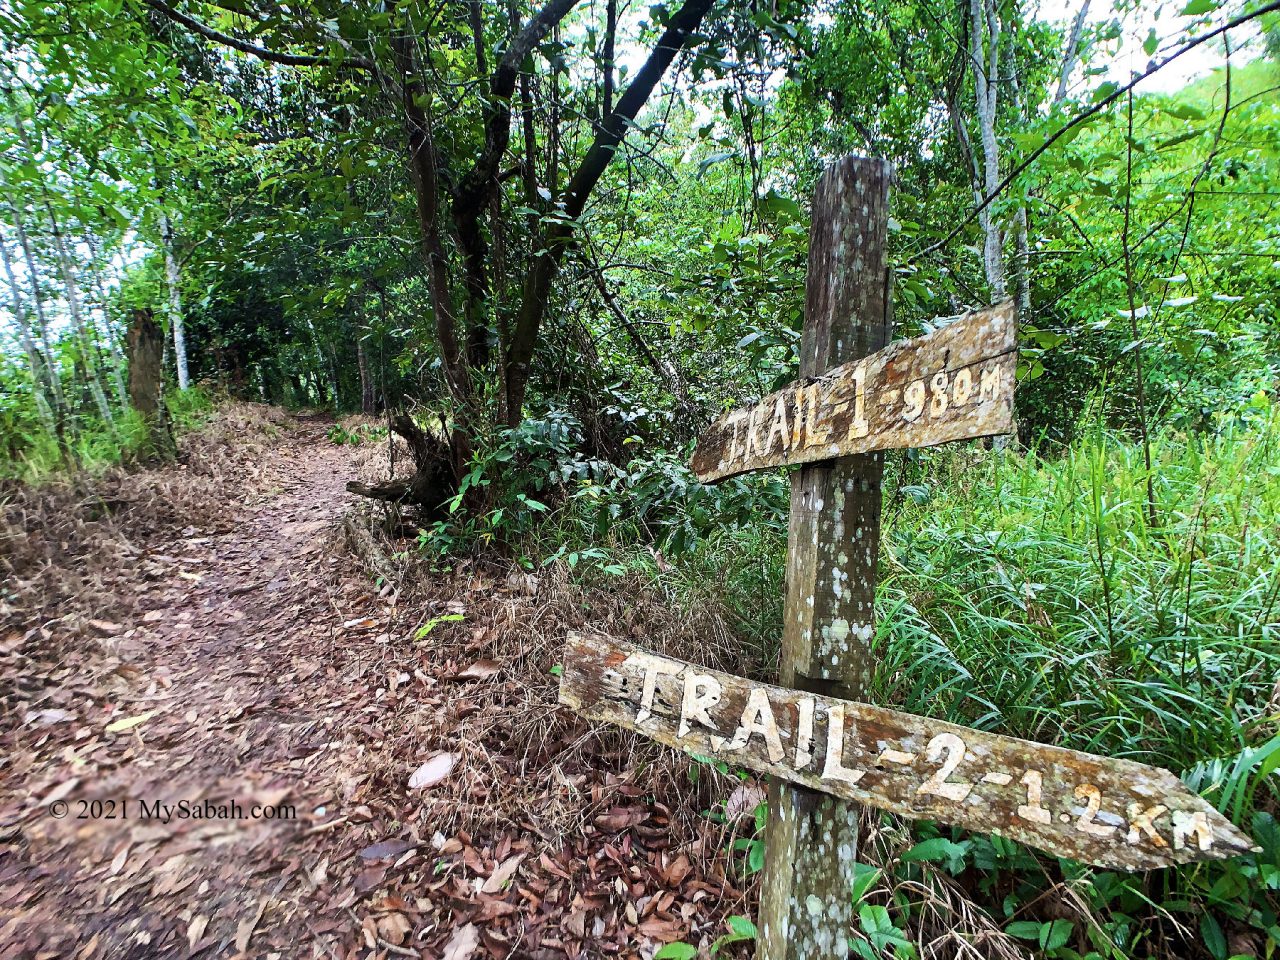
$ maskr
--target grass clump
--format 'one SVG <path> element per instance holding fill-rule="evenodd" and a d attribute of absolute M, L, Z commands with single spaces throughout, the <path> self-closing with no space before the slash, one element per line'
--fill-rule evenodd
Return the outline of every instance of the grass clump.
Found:
<path fill-rule="evenodd" d="M 972 726 L 1186 771 L 1205 758 L 1235 753 L 1276 733 L 1275 687 L 1280 658 L 1276 584 L 1280 581 L 1280 430 L 1275 417 L 1215 436 L 1159 437 L 1152 452 L 1158 527 L 1147 526 L 1142 450 L 1116 434 L 1093 432 L 1061 456 L 941 454 L 934 458 L 934 480 L 914 486 L 889 515 L 881 559 L 876 700 Z"/>
<path fill-rule="evenodd" d="M 964 725 L 1170 768 L 1256 839 L 1262 854 L 1138 875 L 1118 874 L 1050 858 L 998 839 L 879 817 L 868 857 L 887 867 L 870 901 L 883 905 L 923 952 L 929 937 L 977 911 L 1035 956 L 1116 960 L 1132 957 L 1213 958 L 1272 956 L 1280 942 L 1280 835 L 1275 822 L 1280 761 L 1280 616 L 1280 421 L 1272 414 L 1212 435 L 1163 433 L 1152 447 L 1156 525 L 1149 524 L 1142 448 L 1121 435 L 1095 429 L 1059 455 L 997 453 L 968 448 L 930 452 L 914 470 L 926 478 L 899 485 L 885 513 L 872 701 Z M 907 866 L 893 858 L 927 843 L 944 844 L 946 857 Z"/>

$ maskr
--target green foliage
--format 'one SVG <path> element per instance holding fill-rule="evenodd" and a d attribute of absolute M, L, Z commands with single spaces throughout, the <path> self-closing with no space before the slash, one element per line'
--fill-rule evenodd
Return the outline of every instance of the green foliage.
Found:
<path fill-rule="evenodd" d="M 332 444 L 339 445 L 360 446 L 366 443 L 376 443 L 386 439 L 388 435 L 387 427 L 376 427 L 369 424 L 358 424 L 351 428 L 347 428 L 340 424 L 335 424 L 326 431 L 326 437 Z"/>
<path fill-rule="evenodd" d="M 882 555 L 877 701 L 980 727 L 1185 770 L 1204 758 L 1245 750 L 1262 729 L 1280 655 L 1275 646 L 1273 585 L 1280 559 L 1273 531 L 1280 512 L 1280 474 L 1274 466 L 1278 429 L 1269 411 L 1247 426 L 1228 426 L 1216 437 L 1162 435 L 1153 442 L 1157 529 L 1144 522 L 1142 451 L 1109 433 L 1097 431 L 1058 459 L 992 457 L 975 464 L 959 453 L 931 457 L 934 477 L 894 503 Z M 991 663 L 1009 664 L 1008 670 L 991 671 Z"/>
<path fill-rule="evenodd" d="M 694 960 L 698 953 L 697 948 L 687 943 L 676 942 L 664 945 L 655 954 L 655 960 Z"/>
<path fill-rule="evenodd" d="M 60 449 L 56 437 L 43 430 L 31 417 L 16 417 L 7 423 L 3 418 L 4 406 L 0 404 L 0 427 L 11 431 L 3 434 L 10 446 L 10 453 L 0 466 L 0 478 L 37 486 L 67 472 L 68 456 L 77 469 L 89 475 L 99 475 L 111 467 L 134 464 L 148 457 L 150 450 L 150 434 L 135 410 L 123 411 L 111 425 L 95 419 L 87 419 L 69 442 L 66 456 Z M 171 390 L 166 396 L 172 428 L 177 435 L 194 431 L 209 421 L 215 411 L 216 401 L 210 393 L 198 386 L 184 391 Z"/>

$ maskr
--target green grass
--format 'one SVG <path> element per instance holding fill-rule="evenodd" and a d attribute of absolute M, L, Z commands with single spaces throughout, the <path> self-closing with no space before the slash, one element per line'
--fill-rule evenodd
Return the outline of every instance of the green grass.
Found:
<path fill-rule="evenodd" d="M 882 551 L 876 699 L 955 722 L 1184 770 L 1206 759 L 1233 755 L 1276 732 L 1275 686 L 1280 660 L 1277 591 L 1280 575 L 1280 429 L 1275 416 L 1210 438 L 1158 437 L 1152 452 L 1157 526 L 1150 529 L 1145 516 L 1145 471 L 1139 447 L 1112 434 L 1094 432 L 1058 458 L 993 454 L 976 462 L 958 457 L 937 456 L 938 479 L 912 491 L 900 513 L 889 518 Z"/>
<path fill-rule="evenodd" d="M 1038 854 L 1016 844 L 923 822 L 907 824 L 886 816 L 880 838 L 860 856 L 880 868 L 874 886 L 864 891 L 855 944 L 859 956 L 912 957 L 942 931 L 999 929 L 1035 957 L 1098 960 L 1272 957 L 1280 943 L 1280 830 L 1276 825 L 1280 737 L 1280 418 L 1273 411 L 1214 435 L 1160 434 L 1152 439 L 1156 526 L 1147 521 L 1146 476 L 1140 445 L 1120 434 L 1094 429 L 1065 451 L 1043 456 L 960 447 L 929 451 L 889 472 L 880 560 L 873 702 L 970 726 L 1170 768 L 1264 846 L 1263 854 L 1145 874 L 1116 874 Z M 709 596 L 738 616 L 744 647 L 776 646 L 781 627 L 784 498 L 762 498 L 757 520 L 705 536 L 658 578 L 677 609 Z M 893 947 L 883 936 L 887 924 L 902 934 Z M 965 909 L 954 909 L 956 890 L 964 890 Z M 924 853 L 899 860 L 908 847 Z"/>
<path fill-rule="evenodd" d="M 136 460 L 147 442 L 147 433 L 140 417 L 133 410 L 115 413 L 115 424 L 108 424 L 96 416 L 77 417 L 74 430 L 68 432 L 68 445 L 79 470 L 89 475 L 97 475 L 112 467 Z M 39 427 L 32 417 L 5 423 L 5 432 L 0 438 L 14 452 L 0 467 L 0 478 L 12 479 L 27 485 L 36 486 L 68 473 L 68 466 L 55 437 Z M 175 435 L 180 435 L 199 428 L 212 418 L 216 405 L 212 395 L 199 387 L 192 387 L 183 391 L 169 390 L 165 397 Z"/>

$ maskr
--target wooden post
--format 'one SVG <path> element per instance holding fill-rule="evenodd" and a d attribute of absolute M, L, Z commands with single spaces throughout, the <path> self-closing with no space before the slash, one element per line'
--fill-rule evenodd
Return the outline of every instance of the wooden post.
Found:
<path fill-rule="evenodd" d="M 882 452 L 872 452 L 801 467 L 793 476 L 789 526 L 785 613 L 779 680 L 782 686 L 853 700 L 865 700 L 871 672 L 870 653 L 881 506 Z M 886 247 L 890 166 L 883 161 L 848 156 L 826 171 L 817 188 L 813 205 L 800 373 L 803 378 L 881 350 L 890 341 L 891 325 Z M 845 956 L 854 910 L 850 896 L 856 859 L 860 806 L 775 779 L 771 780 L 757 957 L 761 960 L 807 960 Z"/>

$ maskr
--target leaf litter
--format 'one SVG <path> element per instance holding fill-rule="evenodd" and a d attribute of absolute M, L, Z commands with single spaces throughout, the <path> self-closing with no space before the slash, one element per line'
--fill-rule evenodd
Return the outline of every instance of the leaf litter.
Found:
<path fill-rule="evenodd" d="M 464 561 L 442 579 L 383 532 L 400 528 L 396 514 L 351 504 L 343 489 L 354 451 L 327 443 L 321 418 L 289 420 L 241 405 L 182 466 L 113 477 L 102 488 L 118 501 L 95 519 L 78 518 L 52 545 L 39 539 L 66 521 L 31 513 L 41 496 L 65 510 L 63 495 L 28 493 L 3 521 L 25 538 L 25 557 L 4 560 L 24 581 L 0 622 L 0 653 L 15 678 L 0 693 L 8 770 L 0 796 L 0 955 L 19 957 L 275 956 L 280 957 L 651 958 L 664 943 L 683 940 L 706 949 L 724 930 L 727 915 L 751 912 L 754 892 L 728 853 L 744 827 L 711 819 L 741 782 L 624 733 L 591 727 L 556 704 L 554 667 L 567 631 L 590 622 L 665 650 L 696 642 L 708 663 L 731 664 L 735 641 L 714 609 L 671 617 L 665 598 L 638 586 L 593 592 L 573 585 L 561 567 L 534 575 L 494 562 Z M 235 819 L 141 816 L 141 802 L 291 807 L 293 816 Z M 80 806 L 129 799 L 128 816 L 75 818 Z M 60 820 L 47 814 L 54 801 L 68 802 L 74 814 Z"/>

